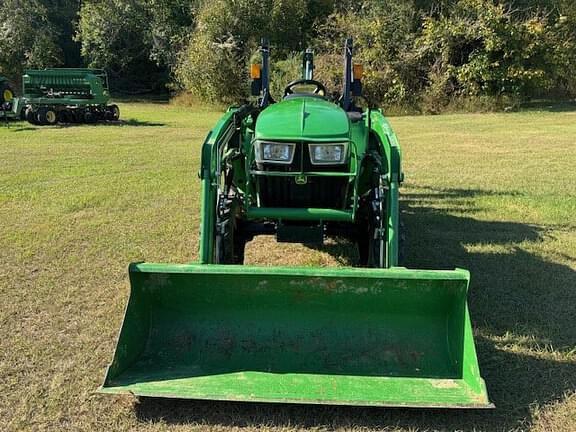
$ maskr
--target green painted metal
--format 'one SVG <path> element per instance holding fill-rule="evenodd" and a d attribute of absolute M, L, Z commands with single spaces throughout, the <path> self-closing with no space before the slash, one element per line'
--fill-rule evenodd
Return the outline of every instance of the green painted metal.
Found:
<path fill-rule="evenodd" d="M 345 112 L 335 104 L 324 100 L 312 97 L 296 97 L 270 106 L 259 115 L 254 138 L 261 139 L 285 141 L 301 140 L 312 140 L 318 142 L 348 141 L 349 137 L 349 123 Z"/>
<path fill-rule="evenodd" d="M 213 220 L 203 219 L 201 221 L 200 232 L 199 257 L 200 263 L 205 264 L 212 263 L 214 256 L 214 246 L 213 242 L 214 222 Z M 204 178 L 201 183 L 202 196 L 201 203 L 201 213 L 213 211 L 216 206 L 216 200 L 214 188 L 210 183 L 211 180 Z"/>
<path fill-rule="evenodd" d="M 5 119 L 10 120 L 22 120 L 22 112 L 25 107 L 25 100 L 22 98 L 14 98 L 11 103 L 10 108 L 8 111 L 0 110 L 0 121 Z"/>
<path fill-rule="evenodd" d="M 388 194 L 389 198 L 387 202 L 388 209 L 387 213 L 388 217 L 387 222 L 387 247 L 386 252 L 387 258 L 387 267 L 398 266 L 399 248 L 399 209 L 398 186 L 397 182 L 390 182 Z"/>
<path fill-rule="evenodd" d="M 101 392 L 128 393 L 145 396 L 246 401 L 316 403 L 385 406 L 446 407 L 490 407 L 483 381 L 479 374 L 466 304 L 468 271 L 419 271 L 402 269 L 335 269 L 251 267 L 247 266 L 134 264 L 130 268 L 131 294 L 113 362 L 109 368 Z"/>
<path fill-rule="evenodd" d="M 234 129 L 234 115 L 238 109 L 231 109 L 225 113 L 208 135 L 202 147 L 201 164 L 199 175 L 201 182 L 202 199 L 201 200 L 201 214 L 204 216 L 201 218 L 199 254 L 201 264 L 214 263 L 214 247 L 213 234 L 215 229 L 213 216 L 216 209 L 216 195 L 217 191 L 216 184 L 216 165 L 218 158 L 218 153 L 229 140 L 231 131 Z M 205 215 L 212 215 L 212 217 L 205 217 Z"/>
<path fill-rule="evenodd" d="M 399 234 L 399 189 L 400 185 L 403 180 L 403 175 L 401 165 L 401 148 L 395 133 L 389 123 L 380 110 L 374 110 L 370 112 L 370 126 L 374 131 L 380 142 L 381 148 L 385 156 L 386 166 L 386 171 L 385 181 L 388 187 L 388 193 L 386 198 L 387 218 L 387 267 L 392 267 L 398 265 L 399 245 L 398 246 Z"/>
<path fill-rule="evenodd" d="M 280 220 L 284 219 L 288 220 L 307 221 L 331 221 L 354 222 L 354 213 L 350 210 L 321 209 L 317 208 L 265 208 L 249 207 L 247 210 L 247 219 L 276 219 Z"/>
<path fill-rule="evenodd" d="M 106 105 L 110 98 L 107 75 L 103 70 L 95 69 L 46 69 L 44 70 L 26 70 L 23 76 L 23 93 L 29 104 L 34 105 L 56 105 L 81 106 Z"/>
<path fill-rule="evenodd" d="M 307 171 L 294 171 L 290 172 L 282 171 L 270 171 L 250 170 L 249 173 L 254 176 L 261 175 L 261 176 L 278 177 L 296 177 L 301 175 L 319 177 L 355 177 L 355 172 L 329 172 Z"/>

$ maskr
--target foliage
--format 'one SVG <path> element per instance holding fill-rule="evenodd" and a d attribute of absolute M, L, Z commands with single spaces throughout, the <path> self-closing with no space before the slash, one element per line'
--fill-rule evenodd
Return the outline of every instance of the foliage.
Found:
<path fill-rule="evenodd" d="M 15 78 L 27 67 L 61 66 L 74 67 L 86 65 L 107 68 L 112 76 L 112 84 L 124 91 L 165 91 L 166 87 L 191 92 L 196 99 L 221 103 L 238 102 L 248 97 L 248 64 L 255 54 L 261 38 L 268 37 L 272 50 L 272 92 L 277 97 L 287 82 L 300 76 L 300 53 L 310 45 L 316 52 L 316 77 L 326 82 L 331 92 L 340 91 L 342 75 L 341 59 L 343 39 L 354 36 L 357 60 L 365 65 L 364 87 L 366 96 L 375 104 L 437 112 L 447 110 L 450 105 L 475 106 L 464 99 L 477 99 L 483 107 L 492 105 L 496 108 L 517 101 L 541 97 L 576 97 L 576 3 L 571 0 L 183 0 L 4 0 L 0 5 L 0 72 Z"/>
<path fill-rule="evenodd" d="M 303 57 L 301 53 L 291 53 L 286 59 L 275 61 L 271 64 L 270 88 L 270 93 L 275 100 L 279 100 L 283 96 L 286 85 L 290 82 L 300 77 L 302 73 L 302 67 Z"/>
<path fill-rule="evenodd" d="M 336 76 L 331 78 L 331 82 L 340 82 L 342 74 L 341 61 L 342 43 L 347 36 L 353 36 L 357 60 L 365 65 L 364 86 L 366 96 L 375 103 L 393 104 L 398 103 L 409 103 L 421 88 L 420 77 L 423 73 L 418 58 L 415 54 L 413 48 L 417 34 L 418 24 L 417 9 L 412 1 L 399 2 L 392 0 L 357 2 L 355 8 L 351 6 L 342 11 L 335 12 L 319 28 L 316 44 L 323 53 L 330 54 L 333 61 L 339 56 L 337 60 L 341 67 L 331 69 Z"/>
<path fill-rule="evenodd" d="M 514 19 L 512 12 L 508 11 L 501 5 L 496 5 L 483 0 L 461 0 L 449 13 L 438 18 L 428 17 L 424 19 L 422 36 L 418 41 L 418 45 L 430 66 L 428 78 L 430 84 L 427 93 L 431 101 L 463 95 L 475 97 L 483 95 L 494 96 L 508 95 L 519 96 L 526 96 L 550 89 L 553 84 L 549 55 L 551 48 L 547 42 L 548 23 L 545 17 L 537 15 L 524 19 Z"/>
<path fill-rule="evenodd" d="M 323 50 L 335 54 L 341 49 L 338 45 L 348 35 L 354 36 L 358 59 L 364 63 L 366 71 L 364 81 L 366 95 L 373 101 L 388 106 L 419 106 L 427 112 L 440 112 L 450 105 L 472 106 L 463 99 L 478 99 L 483 107 L 490 105 L 497 109 L 519 99 L 548 94 L 561 81 L 570 89 L 570 67 L 575 65 L 576 45 L 565 41 L 574 40 L 574 27 L 567 15 L 558 21 L 551 12 L 545 14 L 537 9 L 513 10 L 503 4 L 485 0 L 467 0 L 436 2 L 416 1 L 399 2 L 392 0 L 368 1 L 343 6 L 320 26 L 317 43 Z M 487 104 L 491 97 L 494 103 Z"/>
<path fill-rule="evenodd" d="M 144 0 L 102 0 L 100 1 L 84 2 L 81 8 L 77 39 L 82 42 L 82 55 L 90 67 L 106 68 L 112 75 L 112 85 L 135 87 L 134 79 L 130 82 L 131 78 L 139 76 L 138 84 L 154 88 L 160 71 L 150 57 L 151 47 L 150 34 L 147 30 L 150 19 Z M 126 79 L 119 82 L 122 77 Z"/>
<path fill-rule="evenodd" d="M 83 67 L 83 60 L 81 56 L 81 47 L 74 37 L 77 27 L 78 14 L 82 0 L 40 0 L 47 10 L 47 16 L 49 25 L 55 28 L 58 34 L 57 43 L 62 53 L 61 65 L 68 67 Z"/>
<path fill-rule="evenodd" d="M 289 2 L 282 0 L 238 0 L 233 2 L 225 0 L 217 0 L 203 5 L 199 12 L 196 28 L 188 45 L 184 48 L 177 67 L 175 76 L 179 84 L 184 88 L 190 89 L 203 98 L 210 101 L 233 101 L 247 97 L 247 65 L 261 38 L 266 36 L 274 49 L 275 55 L 285 58 L 290 52 L 302 49 L 310 31 L 307 25 L 311 20 L 308 8 L 308 0 L 294 0 Z"/>
<path fill-rule="evenodd" d="M 5 75 L 17 82 L 25 68 L 39 68 L 60 65 L 62 58 L 62 52 L 58 45 L 58 30 L 49 22 L 47 9 L 40 0 L 4 0 L 0 5 L 0 74 Z"/>
<path fill-rule="evenodd" d="M 159 64 L 171 65 L 172 67 L 176 63 L 179 49 L 184 45 L 184 42 L 189 33 L 193 30 L 198 6 L 198 1 L 188 0 L 149 0 L 144 3 L 149 16 L 148 29 L 150 40 L 150 58 L 154 60 Z"/>
<path fill-rule="evenodd" d="M 175 76 L 181 88 L 190 90 L 193 94 L 208 102 L 215 102 L 234 103 L 246 97 L 248 76 L 247 76 L 243 54 L 236 40 L 232 37 L 218 41 L 214 41 L 201 32 L 197 32 L 183 52 L 175 72 Z"/>
<path fill-rule="evenodd" d="M 567 94 L 576 95 L 576 73 L 574 73 L 576 66 L 576 3 L 568 0 L 559 8 L 559 13 L 555 21 L 553 31 L 548 32 L 549 45 L 554 47 L 553 52 L 553 63 L 551 66 L 555 72 L 557 85 L 561 88 L 559 89 Z"/>

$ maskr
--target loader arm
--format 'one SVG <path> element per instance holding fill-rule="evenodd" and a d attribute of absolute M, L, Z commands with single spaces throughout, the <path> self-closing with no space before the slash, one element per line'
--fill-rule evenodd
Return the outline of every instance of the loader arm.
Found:
<path fill-rule="evenodd" d="M 215 229 L 214 222 L 214 214 L 216 210 L 216 201 L 218 190 L 217 180 L 220 172 L 223 156 L 223 150 L 234 134 L 240 127 L 241 123 L 252 111 L 248 105 L 229 109 L 220 119 L 214 127 L 208 134 L 201 148 L 201 163 L 198 175 L 201 181 L 201 212 L 199 253 L 200 263 L 205 264 L 214 262 L 214 252 L 213 233 Z"/>
<path fill-rule="evenodd" d="M 386 202 L 387 228 L 387 267 L 394 267 L 398 265 L 399 251 L 399 187 L 403 180 L 403 176 L 401 160 L 401 148 L 397 137 L 386 118 L 383 115 L 381 110 L 370 110 L 370 120 L 366 120 L 370 128 L 379 138 L 382 151 L 384 154 L 387 165 L 385 174 L 383 179 L 387 186 Z"/>

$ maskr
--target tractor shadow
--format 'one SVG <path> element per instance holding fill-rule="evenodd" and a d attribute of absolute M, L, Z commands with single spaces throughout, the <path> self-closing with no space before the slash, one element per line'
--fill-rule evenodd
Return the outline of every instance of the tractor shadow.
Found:
<path fill-rule="evenodd" d="M 27 126 L 19 127 L 21 126 L 17 127 L 7 127 L 8 131 L 13 132 L 11 133 L 21 132 L 34 131 L 38 128 L 31 126 Z"/>
<path fill-rule="evenodd" d="M 392 409 L 356 407 L 171 400 L 141 398 L 136 405 L 136 415 L 143 422 L 160 421 L 172 424 L 198 423 L 206 425 L 232 427 L 322 428 L 333 429 L 356 428 L 382 429 L 387 427 L 432 430 L 459 430 L 464 431 L 526 429 L 533 423 L 531 407 L 535 404 L 542 406 L 562 399 L 565 394 L 576 389 L 576 363 L 553 358 L 571 351 L 576 344 L 576 272 L 568 266 L 546 260 L 528 251 L 551 238 L 551 234 L 543 227 L 520 223 L 483 221 L 473 217 L 479 209 L 474 206 L 474 199 L 495 193 L 478 190 L 428 190 L 420 188 L 418 193 L 404 194 L 402 205 L 407 237 L 405 266 L 410 268 L 447 269 L 458 267 L 469 269 L 471 273 L 469 304 L 474 330 L 480 368 L 487 385 L 490 398 L 497 408 L 493 410 Z M 341 260 L 344 252 L 353 248 L 338 243 L 325 251 L 335 253 Z M 550 355 L 547 347 L 553 347 L 556 354 Z M 354 260 L 354 250 L 348 259 Z"/>
<path fill-rule="evenodd" d="M 540 111 L 553 113 L 557 113 L 572 112 L 576 111 L 576 100 L 555 101 L 551 100 L 536 100 L 522 104 L 520 111 Z"/>
<path fill-rule="evenodd" d="M 144 121 L 139 120 L 132 118 L 130 119 L 114 121 L 104 121 L 90 124 L 80 123 L 72 123 L 60 124 L 56 127 L 62 128 L 77 127 L 87 126 L 96 127 L 123 127 L 127 126 L 132 127 L 162 127 L 167 125 L 165 123 Z"/>
<path fill-rule="evenodd" d="M 133 118 L 129 119 L 116 121 L 114 122 L 100 123 L 95 125 L 119 126 L 124 126 L 145 127 L 162 127 L 167 125 L 165 123 L 145 121 L 138 120 Z"/>
<path fill-rule="evenodd" d="M 91 124 L 81 123 L 62 123 L 52 126 L 45 126 L 41 125 L 35 126 L 32 125 L 28 126 L 19 126 L 14 128 L 6 127 L 12 132 L 16 132 L 39 131 L 45 129 L 62 129 L 88 127 L 163 127 L 167 124 L 156 122 L 142 121 L 135 119 L 126 119 L 128 120 L 111 121 L 99 122 Z"/>

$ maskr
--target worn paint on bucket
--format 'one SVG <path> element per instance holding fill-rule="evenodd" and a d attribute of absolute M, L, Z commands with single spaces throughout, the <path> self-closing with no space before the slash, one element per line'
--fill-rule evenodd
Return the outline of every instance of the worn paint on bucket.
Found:
<path fill-rule="evenodd" d="M 134 264 L 130 268 L 131 294 L 115 355 L 101 391 L 108 393 L 131 393 L 143 396 L 221 400 L 336 404 L 376 406 L 466 407 L 478 408 L 491 407 L 478 367 L 466 302 L 469 275 L 466 270 L 436 271 L 394 269 L 325 269 L 207 265 Z"/>

